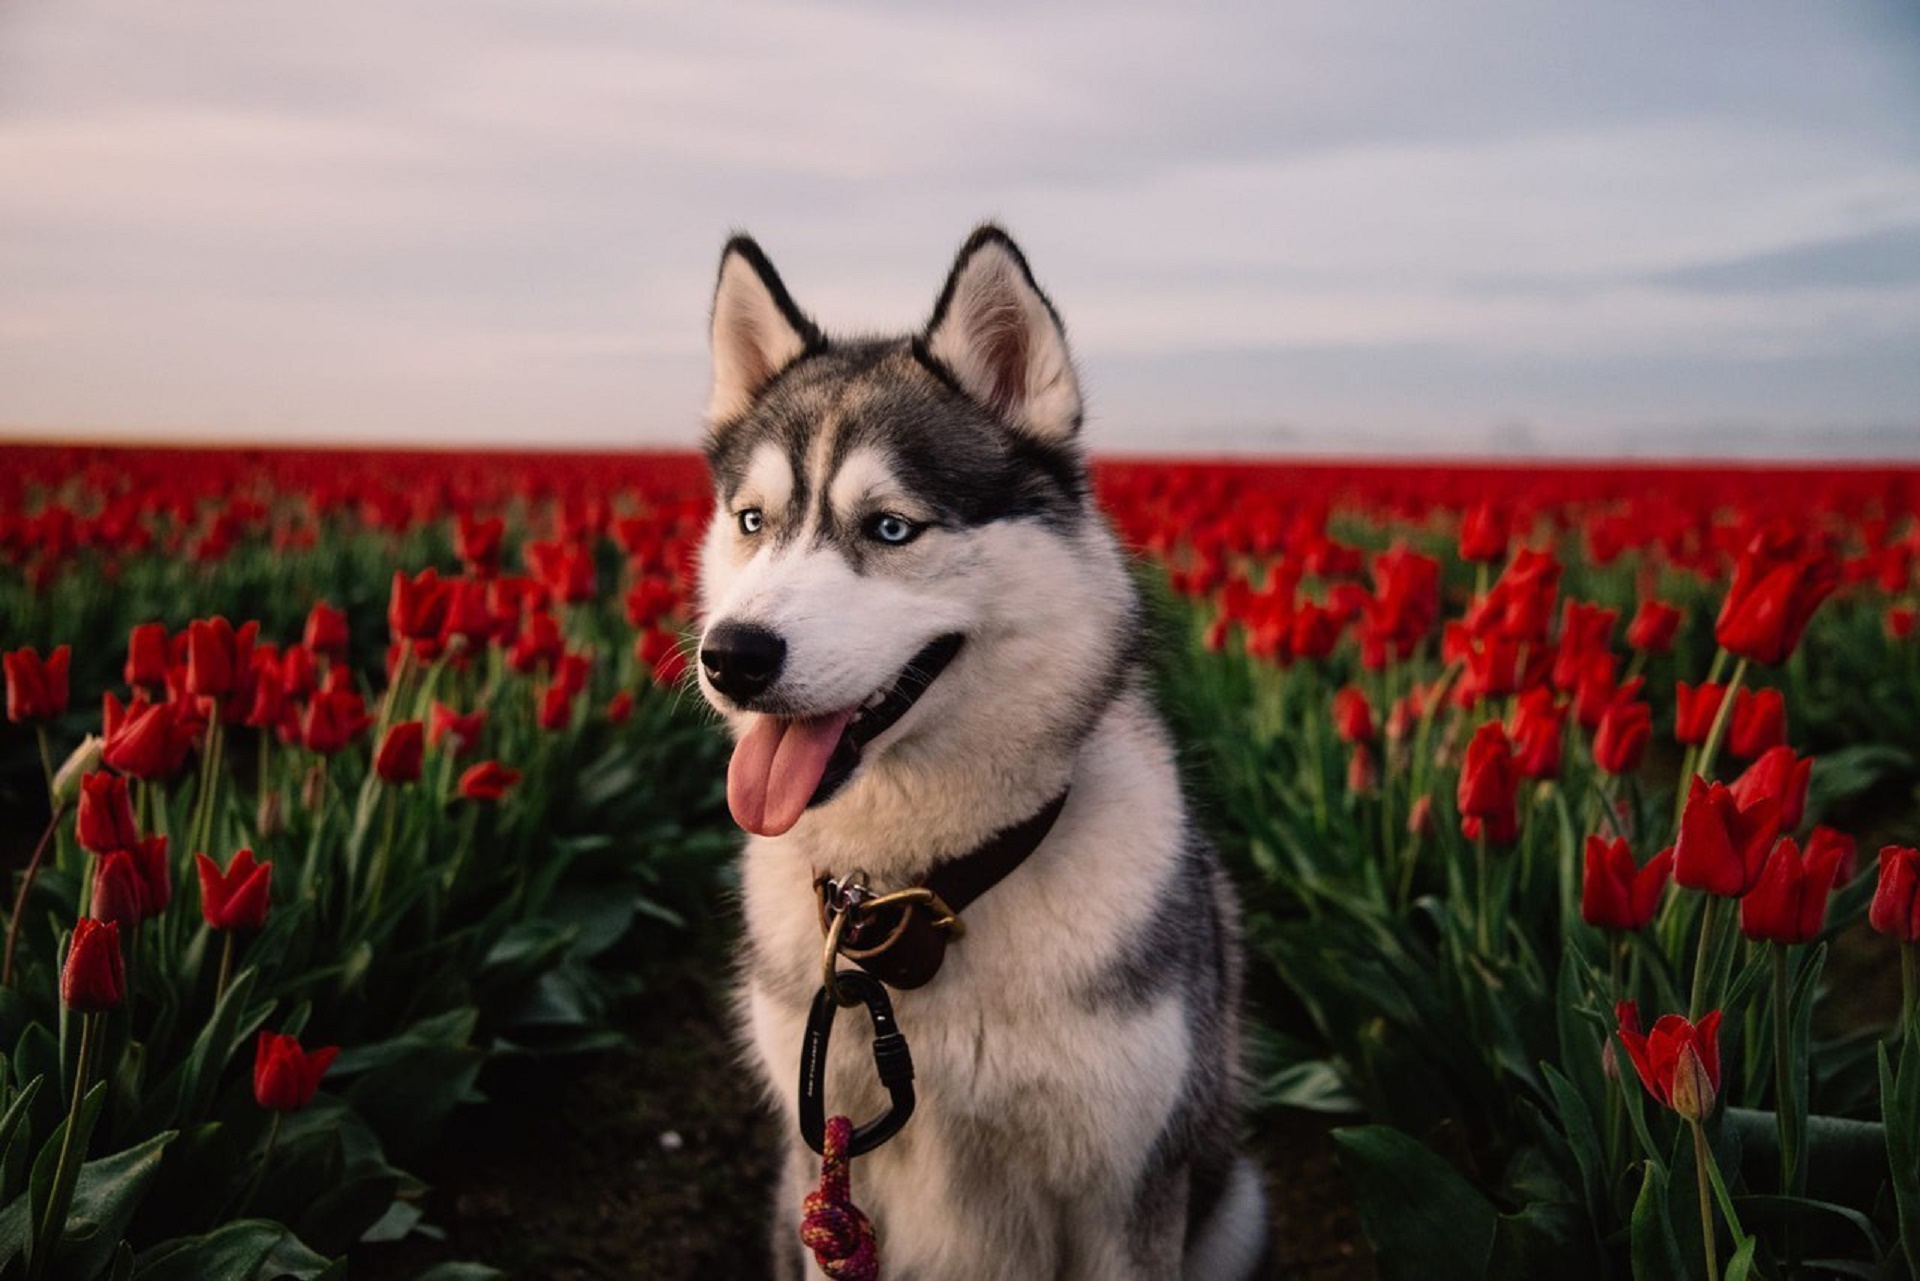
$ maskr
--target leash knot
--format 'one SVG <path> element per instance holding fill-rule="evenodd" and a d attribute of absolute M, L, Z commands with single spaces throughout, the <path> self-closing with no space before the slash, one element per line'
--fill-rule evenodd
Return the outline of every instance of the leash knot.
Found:
<path fill-rule="evenodd" d="M 824 1135 L 821 1186 L 804 1198 L 800 1237 L 808 1249 L 812 1251 L 821 1269 L 834 1281 L 878 1281 L 879 1271 L 876 1237 L 870 1221 L 851 1201 L 849 1147 L 853 1125 L 846 1115 L 828 1118 Z"/>

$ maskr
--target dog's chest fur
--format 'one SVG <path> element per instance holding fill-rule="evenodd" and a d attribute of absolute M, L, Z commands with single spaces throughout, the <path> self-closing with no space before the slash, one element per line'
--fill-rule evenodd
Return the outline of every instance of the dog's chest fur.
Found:
<path fill-rule="evenodd" d="M 930 985 L 892 998 L 915 1060 L 919 1109 L 901 1136 L 855 1164 L 856 1195 L 886 1240 L 889 1271 L 985 1251 L 1025 1261 L 1008 1275 L 1054 1275 L 1030 1270 L 1035 1251 L 1048 1252 L 1093 1218 L 1125 1220 L 1186 1094 L 1205 1085 L 1191 1073 L 1201 1039 L 1218 1053 L 1222 973 L 1216 965 L 1190 966 L 1191 932 L 1215 933 L 1212 869 L 1193 857 L 1166 737 L 1135 692 L 1115 701 L 1079 753 L 1067 807 L 1036 854 L 965 913 L 967 929 Z M 815 862 L 802 828 L 784 839 L 754 841 L 746 852 L 743 879 L 750 957 L 744 1003 L 753 1050 L 785 1124 L 797 1131 L 796 1082 L 807 1007 L 821 982 L 822 937 L 814 904 L 814 876 L 852 870 Z M 828 1110 L 864 1121 L 884 1110 L 863 1013 L 856 1007 L 835 1023 L 827 1081 Z"/>

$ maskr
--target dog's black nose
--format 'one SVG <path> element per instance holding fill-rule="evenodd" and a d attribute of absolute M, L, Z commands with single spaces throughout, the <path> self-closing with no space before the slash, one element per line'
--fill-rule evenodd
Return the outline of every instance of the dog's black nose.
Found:
<path fill-rule="evenodd" d="M 721 694 L 738 703 L 745 703 L 767 689 L 780 674 L 786 653 L 786 644 L 781 637 L 765 628 L 749 624 L 726 622 L 715 626 L 705 637 L 700 650 L 700 661 L 708 680 Z"/>

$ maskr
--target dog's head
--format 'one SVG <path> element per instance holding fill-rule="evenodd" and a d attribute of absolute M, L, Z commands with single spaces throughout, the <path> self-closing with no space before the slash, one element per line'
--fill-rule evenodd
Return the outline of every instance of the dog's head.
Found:
<path fill-rule="evenodd" d="M 729 774 L 729 802 L 741 826 L 766 836 L 785 833 L 813 808 L 872 789 L 881 779 L 954 797 L 1003 783 L 1046 750 L 1081 736 L 1116 682 L 1116 665 L 1130 648 L 1133 597 L 1123 561 L 1092 505 L 1080 444 L 1081 395 L 1061 324 L 1015 244 L 998 228 L 981 228 L 964 245 L 924 330 L 907 338 L 830 340 L 795 304 L 764 254 L 751 240 L 736 237 L 724 251 L 713 308 L 709 460 L 717 505 L 702 551 L 700 689 L 731 722 L 738 739 Z"/>

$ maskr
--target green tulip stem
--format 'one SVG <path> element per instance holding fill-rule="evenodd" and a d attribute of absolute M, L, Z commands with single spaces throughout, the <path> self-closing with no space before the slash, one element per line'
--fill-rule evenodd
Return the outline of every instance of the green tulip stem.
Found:
<path fill-rule="evenodd" d="M 1690 781 L 1696 772 L 1703 774 L 1701 747 L 1689 746 L 1684 753 L 1675 796 L 1674 823 L 1676 841 L 1690 790 Z M 1723 649 L 1718 648 L 1703 686 L 1716 684 L 1729 654 Z M 1717 709 L 1714 727 L 1719 724 L 1718 715 L 1731 707 L 1735 692 L 1733 688 L 1727 688 Z M 1710 725 L 1710 737 L 1714 737 L 1714 730 Z"/>
<path fill-rule="evenodd" d="M 279 1137 L 284 1114 L 276 1108 L 272 1111 L 268 1135 L 260 1158 L 253 1175 L 234 1212 L 233 1218 L 244 1218 L 261 1188 Z"/>
<path fill-rule="evenodd" d="M 1708 894 L 1703 911 L 1689 1006 L 1689 1021 L 1697 1022 L 1703 1016 L 1709 1002 L 1708 986 L 1721 903 L 1719 896 Z"/>
<path fill-rule="evenodd" d="M 1920 1037 L 1920 943 L 1908 942 L 1901 945 L 1903 1003 L 1900 1021 L 1900 1033 L 1909 1040 Z"/>
<path fill-rule="evenodd" d="M 223 754 L 224 738 L 221 708 L 216 700 L 209 718 L 206 742 L 203 750 L 200 783 L 188 832 L 191 850 L 210 853 L 216 807 L 214 797 L 218 787 Z"/>
<path fill-rule="evenodd" d="M 1483 829 L 1475 841 L 1476 865 L 1479 890 L 1476 917 L 1476 938 L 1479 950 L 1484 955 L 1491 955 L 1491 913 L 1492 879 L 1487 838 Z"/>
<path fill-rule="evenodd" d="M 223 941 L 220 964 L 216 984 L 215 1007 L 223 998 L 230 979 L 234 953 L 234 930 L 222 931 Z"/>
<path fill-rule="evenodd" d="M 383 739 L 388 726 L 392 723 L 399 702 L 415 665 L 413 640 L 403 640 L 392 677 L 381 703 L 377 719 L 373 729 L 372 741 L 377 746 Z"/>
<path fill-rule="evenodd" d="M 75 1136 L 79 1128 L 91 1067 L 92 1049 L 100 1016 L 85 1012 L 81 1017 L 81 1033 L 74 1088 L 52 1183 L 53 1194 L 35 1237 L 38 1248 L 34 1250 L 29 1275 L 36 1278 L 44 1274 L 64 1233 L 74 1179 L 69 1177 L 70 1162 L 75 1158 Z"/>
<path fill-rule="evenodd" d="M 4 958 L 0 960 L 0 988 L 11 986 L 20 923 L 26 908 L 26 903 L 49 846 L 65 815 L 66 805 L 56 806 L 23 874 L 6 927 L 4 950 Z"/>
<path fill-rule="evenodd" d="M 1742 656 L 1736 664 L 1727 684 L 1702 750 L 1696 772 L 1704 779 L 1709 781 L 1731 719 L 1731 714 L 1749 665 L 1749 660 Z"/>
<path fill-rule="evenodd" d="M 36 725 L 37 740 L 46 780 L 51 805 L 54 797 L 57 771 L 52 754 L 50 741 L 45 722 Z M 58 804 L 52 804 L 52 808 L 58 809 Z"/>
<path fill-rule="evenodd" d="M 398 800 L 398 787 L 386 786 L 382 809 L 382 833 L 369 878 L 368 913 L 370 919 L 377 916 L 381 905 L 396 835 Z"/>
<path fill-rule="evenodd" d="M 1697 1190 L 1706 1266 L 1706 1277 L 1713 1280 L 1720 1277 L 1717 1261 L 1717 1241 L 1714 1220 L 1714 1201 L 1709 1172 L 1713 1159 L 1706 1140 L 1702 1124 L 1698 1119 L 1690 1121 L 1695 1153 Z"/>
<path fill-rule="evenodd" d="M 1798 1113 L 1793 1075 L 1796 1067 L 1791 1054 L 1789 956 L 1787 946 L 1778 943 L 1771 945 L 1773 997 L 1776 1112 L 1780 1145 L 1781 1171 L 1781 1196 L 1793 1196 L 1799 1156 L 1801 1122 Z"/>

